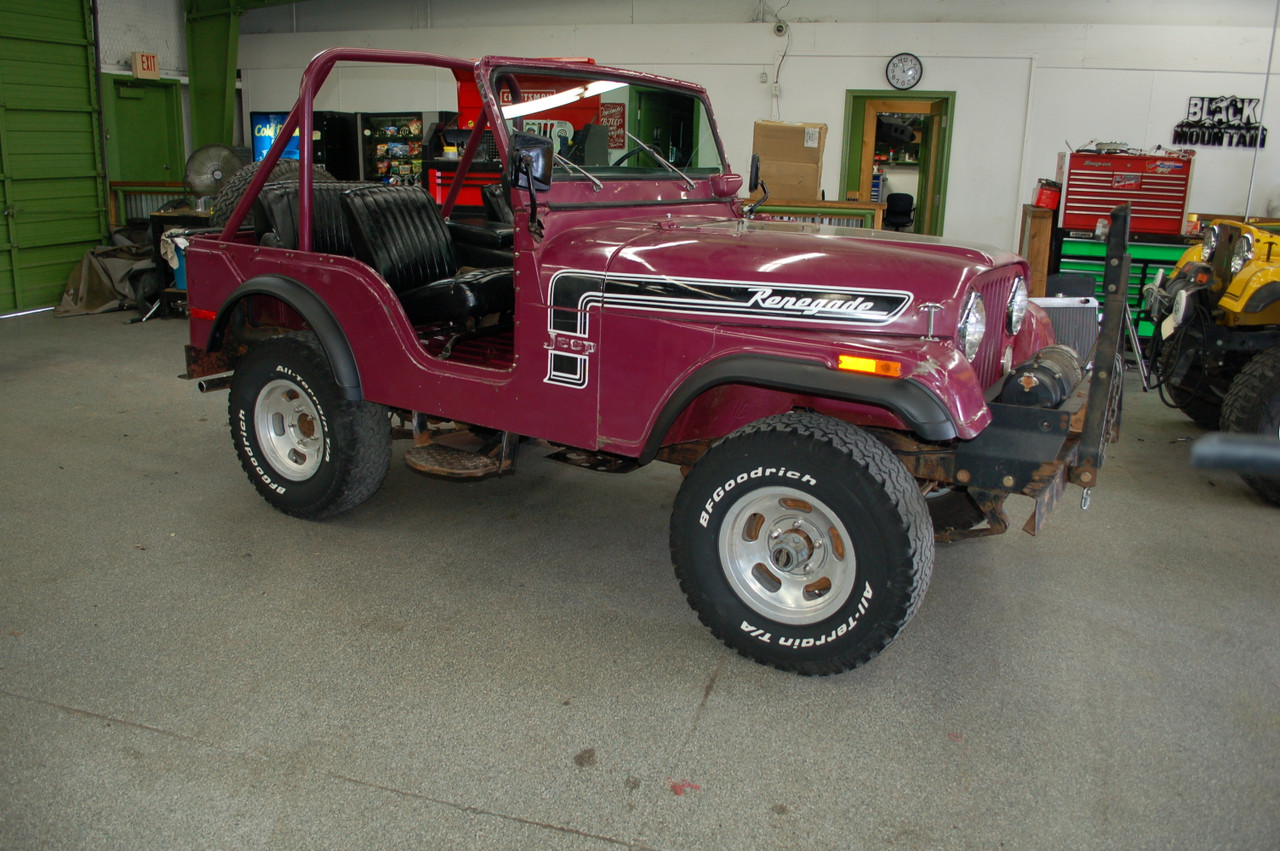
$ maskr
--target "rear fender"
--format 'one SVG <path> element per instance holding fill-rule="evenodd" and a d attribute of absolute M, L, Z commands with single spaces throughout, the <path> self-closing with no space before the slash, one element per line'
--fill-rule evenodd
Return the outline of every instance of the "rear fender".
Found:
<path fill-rule="evenodd" d="M 208 339 L 205 350 L 216 353 L 223 348 L 231 317 L 239 307 L 254 296 L 264 296 L 276 299 L 293 310 L 318 338 L 328 358 L 336 380 L 345 398 L 352 401 L 361 401 L 363 397 L 359 371 L 348 340 L 342 328 L 326 304 L 311 290 L 297 280 L 281 276 L 265 275 L 249 279 L 234 291 L 219 310 Z"/>

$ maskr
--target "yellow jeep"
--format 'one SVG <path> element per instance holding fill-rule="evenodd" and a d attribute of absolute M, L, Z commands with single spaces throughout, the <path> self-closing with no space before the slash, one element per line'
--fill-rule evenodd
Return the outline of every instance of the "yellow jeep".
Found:
<path fill-rule="evenodd" d="M 1204 427 L 1280 438 L 1280 222 L 1243 222 L 1221 219 L 1212 221 L 1199 244 L 1187 249 L 1170 276 L 1148 287 L 1148 303 L 1155 326 L 1151 356 L 1152 374 L 1165 400 Z M 1280 505 L 1280 479 L 1245 475 L 1245 480 L 1266 499 Z"/>

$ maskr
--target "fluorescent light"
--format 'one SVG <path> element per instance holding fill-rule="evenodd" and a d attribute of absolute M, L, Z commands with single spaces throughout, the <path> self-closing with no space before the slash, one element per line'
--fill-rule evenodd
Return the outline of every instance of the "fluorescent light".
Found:
<path fill-rule="evenodd" d="M 627 83 L 599 80 L 584 86 L 579 86 L 544 97 L 502 107 L 502 114 L 505 119 L 517 118 L 562 106 L 624 87 Z"/>

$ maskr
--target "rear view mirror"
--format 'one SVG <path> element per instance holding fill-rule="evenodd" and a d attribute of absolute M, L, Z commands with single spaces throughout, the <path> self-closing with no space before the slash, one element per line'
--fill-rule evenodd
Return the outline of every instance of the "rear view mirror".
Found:
<path fill-rule="evenodd" d="M 517 132 L 512 135 L 512 147 L 508 169 L 508 180 L 513 187 L 538 191 L 544 191 L 550 189 L 553 160 L 553 143 L 551 139 L 539 135 Z"/>
<path fill-rule="evenodd" d="M 760 159 L 758 153 L 753 153 L 751 161 L 749 176 L 749 192 L 754 195 L 757 189 L 762 193 L 760 199 L 744 208 L 743 213 L 745 217 L 749 218 L 753 216 L 757 208 L 766 202 L 769 197 L 769 191 L 766 183 L 760 179 Z"/>

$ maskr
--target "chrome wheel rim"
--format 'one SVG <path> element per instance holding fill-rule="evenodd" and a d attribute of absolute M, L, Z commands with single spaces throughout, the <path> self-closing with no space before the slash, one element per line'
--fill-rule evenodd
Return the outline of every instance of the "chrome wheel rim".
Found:
<path fill-rule="evenodd" d="M 758 489 L 742 497 L 731 506 L 719 533 L 719 553 L 725 576 L 739 598 L 757 613 L 780 623 L 803 625 L 820 622 L 841 608 L 850 597 L 858 572 L 851 537 L 840 518 L 820 500 L 802 491 L 783 487 Z"/>
<path fill-rule="evenodd" d="M 257 440 L 265 459 L 280 476 L 291 481 L 303 481 L 314 475 L 322 460 L 324 443 L 322 419 L 313 401 L 298 385 L 289 380 L 275 379 L 265 385 L 259 393 L 255 405 L 254 423 Z"/>

